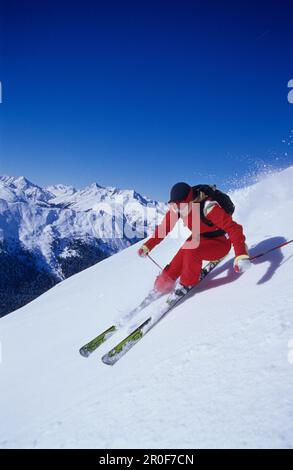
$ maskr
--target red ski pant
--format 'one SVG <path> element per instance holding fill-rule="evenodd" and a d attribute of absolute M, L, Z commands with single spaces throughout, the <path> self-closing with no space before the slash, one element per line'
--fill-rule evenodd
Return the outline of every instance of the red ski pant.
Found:
<path fill-rule="evenodd" d="M 172 260 L 170 264 L 166 266 L 162 273 L 164 277 L 167 274 L 170 279 L 177 280 L 180 276 L 180 283 L 185 286 L 189 286 L 198 284 L 203 260 L 210 261 L 224 257 L 230 251 L 231 245 L 231 241 L 224 236 L 221 236 L 210 239 L 201 237 L 200 244 L 197 248 L 191 249 L 181 248 Z"/>

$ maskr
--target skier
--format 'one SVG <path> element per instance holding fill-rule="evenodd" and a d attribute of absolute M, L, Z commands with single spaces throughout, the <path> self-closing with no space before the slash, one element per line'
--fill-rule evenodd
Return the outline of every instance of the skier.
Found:
<path fill-rule="evenodd" d="M 241 273 L 250 268 L 250 261 L 242 226 L 235 222 L 232 218 L 234 207 L 230 197 L 210 185 L 199 185 L 192 187 L 188 183 L 181 182 L 174 185 L 171 190 L 169 204 L 169 210 L 161 223 L 156 228 L 152 237 L 139 248 L 138 255 L 145 258 L 151 250 L 162 241 L 165 237 L 174 227 L 180 217 L 184 224 L 193 230 L 195 225 L 192 219 L 193 205 L 197 204 L 200 211 L 199 242 L 195 248 L 183 245 L 172 260 L 156 278 L 154 288 L 158 293 L 165 294 L 172 291 L 179 277 L 179 284 L 174 291 L 178 297 L 185 294 L 195 285 L 199 282 L 203 260 L 212 261 L 223 257 L 229 253 L 232 244 L 235 252 L 234 267 L 235 272 Z M 194 232 L 187 241 L 191 240 Z"/>

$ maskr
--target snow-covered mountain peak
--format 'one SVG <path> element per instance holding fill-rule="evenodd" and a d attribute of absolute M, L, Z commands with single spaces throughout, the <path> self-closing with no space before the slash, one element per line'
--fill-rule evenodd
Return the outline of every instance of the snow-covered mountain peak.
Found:
<path fill-rule="evenodd" d="M 30 182 L 27 178 L 23 176 L 18 176 L 20 177 L 16 177 L 15 180 L 14 179 L 16 185 L 24 189 L 27 189 L 29 187 L 36 186 L 36 185 Z"/>
<path fill-rule="evenodd" d="M 82 211 L 97 210 L 100 204 L 107 204 L 114 209 L 118 209 L 127 205 L 135 205 L 143 207 L 150 206 L 155 208 L 162 212 L 164 212 L 166 208 L 163 204 L 147 199 L 142 196 L 135 190 L 123 189 L 111 186 L 101 186 L 97 183 L 93 183 L 84 188 L 69 192 L 54 191 L 55 197 L 50 200 L 50 203 L 61 204 L 65 204 L 69 207 L 77 211 Z"/>
<path fill-rule="evenodd" d="M 71 195 L 78 191 L 72 186 L 65 185 L 61 184 L 56 184 L 58 185 L 52 185 L 45 188 L 46 190 L 56 197 L 62 196 L 64 196 L 62 197 Z"/>
<path fill-rule="evenodd" d="M 23 202 L 47 202 L 52 196 L 50 192 L 33 183 L 23 176 L 14 177 L 6 176 L 0 176 L 0 183 L 2 187 L 5 187 L 6 191 L 10 191 L 15 197 Z"/>
<path fill-rule="evenodd" d="M 0 181 L 1 181 L 7 185 L 16 188 L 23 190 L 34 187 L 38 187 L 40 189 L 37 185 L 28 180 L 26 177 L 22 176 L 13 176 L 3 175 L 1 176 L 0 177 Z"/>
<path fill-rule="evenodd" d="M 94 194 L 98 194 L 102 191 L 106 189 L 105 188 L 101 186 L 96 182 L 94 182 L 79 190 L 80 192 L 86 194 L 84 193 L 90 194 L 90 193 Z"/>

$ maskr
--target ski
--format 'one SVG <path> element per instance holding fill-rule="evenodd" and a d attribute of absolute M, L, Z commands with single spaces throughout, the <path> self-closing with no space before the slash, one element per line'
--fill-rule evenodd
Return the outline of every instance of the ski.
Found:
<path fill-rule="evenodd" d="M 113 335 L 117 330 L 117 329 L 116 325 L 113 325 L 98 335 L 86 344 L 79 349 L 79 353 L 84 357 L 89 357 L 89 355 L 93 353 L 97 348 Z"/>
<path fill-rule="evenodd" d="M 192 288 L 185 294 L 179 298 L 172 294 L 168 297 L 162 309 L 156 314 L 149 317 L 136 328 L 125 338 L 105 355 L 102 358 L 103 363 L 109 365 L 113 365 L 122 357 L 149 331 L 168 313 L 178 304 L 191 292 L 198 286 L 198 284 Z M 200 282 L 224 259 L 224 258 L 217 260 L 208 262 L 206 266 L 202 269 L 200 277 Z"/>
<path fill-rule="evenodd" d="M 160 297 L 161 295 L 153 290 L 152 289 L 149 293 L 137 307 L 129 312 L 125 315 L 120 318 L 116 323 L 105 330 L 79 349 L 79 353 L 84 357 L 88 357 L 102 344 L 115 334 L 119 330 L 125 326 L 129 321 L 145 308 Z"/>

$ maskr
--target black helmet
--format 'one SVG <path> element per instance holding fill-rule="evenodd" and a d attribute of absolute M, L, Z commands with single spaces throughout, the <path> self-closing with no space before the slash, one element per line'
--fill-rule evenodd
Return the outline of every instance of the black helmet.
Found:
<path fill-rule="evenodd" d="M 184 182 L 179 182 L 174 185 L 171 189 L 170 194 L 170 198 L 169 203 L 174 202 L 180 202 L 185 200 L 189 194 L 191 190 L 192 189 L 190 185 Z"/>

